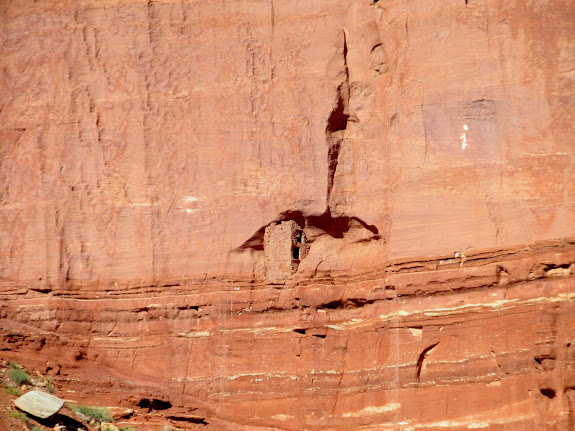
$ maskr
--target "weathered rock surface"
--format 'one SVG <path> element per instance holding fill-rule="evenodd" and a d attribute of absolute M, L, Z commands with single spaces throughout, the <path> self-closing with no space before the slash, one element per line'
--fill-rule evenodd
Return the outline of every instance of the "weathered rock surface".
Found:
<path fill-rule="evenodd" d="M 30 391 L 16 399 L 14 403 L 19 409 L 36 417 L 44 419 L 56 414 L 64 405 L 64 400 L 61 399 L 53 395 L 40 391 Z"/>
<path fill-rule="evenodd" d="M 3 353 L 37 364 L 62 364 L 62 375 L 74 376 L 85 391 L 108 396 L 121 389 L 119 379 L 147 385 L 150 398 L 171 393 L 169 415 L 184 426 L 194 417 L 232 427 L 363 429 L 424 429 L 563 430 L 575 426 L 575 151 L 574 147 L 575 3 L 568 0 L 531 1 L 451 0 L 429 2 L 260 0 L 219 2 L 208 0 L 33 2 L 21 0 L 1 3 L 0 148 L 0 316 Z M 266 226 L 287 219 L 302 227 L 310 250 L 281 286 L 266 281 L 264 238 Z"/>

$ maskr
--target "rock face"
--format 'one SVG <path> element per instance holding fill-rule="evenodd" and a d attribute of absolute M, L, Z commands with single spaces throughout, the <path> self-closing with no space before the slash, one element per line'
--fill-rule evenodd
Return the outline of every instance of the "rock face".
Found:
<path fill-rule="evenodd" d="M 575 427 L 575 152 L 573 144 L 575 117 L 575 3 L 569 0 L 530 1 L 452 0 L 417 2 L 384 1 L 213 0 L 21 2 L 1 3 L 0 154 L 0 277 L 3 350 L 31 361 L 51 359 L 66 367 L 97 368 L 177 395 L 181 406 L 200 406 L 208 417 L 247 427 L 358 429 L 426 429 L 561 430 Z M 310 249 L 295 271 L 278 285 L 266 275 L 265 228 L 289 222 L 302 228 Z"/>

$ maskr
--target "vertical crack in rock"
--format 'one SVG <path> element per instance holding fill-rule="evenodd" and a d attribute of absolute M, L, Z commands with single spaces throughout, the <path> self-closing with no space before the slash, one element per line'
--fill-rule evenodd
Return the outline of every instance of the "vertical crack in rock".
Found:
<path fill-rule="evenodd" d="M 323 233 L 337 239 L 342 238 L 348 231 L 364 229 L 368 231 L 355 236 L 354 242 L 364 242 L 383 239 L 377 227 L 366 223 L 357 217 L 342 214 L 332 215 L 330 200 L 340 159 L 340 154 L 350 122 L 359 123 L 358 117 L 350 113 L 350 101 L 353 89 L 354 97 L 364 98 L 361 93 L 368 85 L 358 82 L 351 89 L 348 56 L 347 33 L 343 28 L 343 42 L 341 51 L 343 68 L 338 67 L 338 82 L 335 100 L 331 112 L 326 121 L 325 134 L 328 149 L 327 153 L 328 171 L 326 198 L 326 210 L 321 214 L 309 214 L 295 208 L 284 211 L 275 220 L 261 227 L 247 240 L 232 251 L 241 252 L 247 249 L 264 252 L 264 269 L 266 279 L 272 284 L 284 284 L 289 277 L 297 272 L 301 260 L 305 258 L 314 239 Z M 372 68 L 380 74 L 387 72 L 385 52 L 382 44 L 378 43 L 371 49 Z M 272 32 L 275 25 L 275 14 L 273 0 L 268 1 L 271 8 Z M 304 233 L 304 229 L 312 229 L 313 235 L 308 242 Z M 311 277 L 315 277 L 323 260 L 319 260 Z M 281 231 L 285 228 L 286 232 L 277 238 L 275 230 Z M 338 64 L 339 50 L 334 57 Z M 252 74 L 256 74 L 254 59 Z M 288 224 L 292 226 L 288 230 Z M 301 236 L 297 236 L 298 231 Z"/>
<path fill-rule="evenodd" d="M 274 46 L 275 24 L 275 15 L 274 0 L 268 0 L 270 11 L 270 31 L 269 54 L 269 58 L 270 64 L 269 66 L 270 78 L 269 78 L 272 82 L 275 78 L 275 73 L 274 52 Z M 274 126 L 272 121 L 272 123 L 272 129 Z"/>
<path fill-rule="evenodd" d="M 575 387 L 567 387 L 563 389 L 567 399 L 568 409 L 568 425 L 571 427 L 568 429 L 574 429 L 575 423 Z"/>
<path fill-rule="evenodd" d="M 64 219 L 62 216 L 60 211 L 56 208 L 55 215 L 55 224 L 57 232 L 58 244 L 59 250 L 58 273 L 59 279 L 67 281 L 69 279 L 68 272 L 68 263 L 66 255 L 66 243 L 65 236 L 66 232 Z"/>
<path fill-rule="evenodd" d="M 347 43 L 345 31 L 344 30 L 343 57 L 343 61 L 345 76 L 344 81 L 338 86 L 335 106 L 328 119 L 325 132 L 328 145 L 328 175 L 326 200 L 328 209 L 339 158 L 339 155 L 349 117 L 349 100 L 350 96 L 349 71 L 347 61 Z"/>
<path fill-rule="evenodd" d="M 422 370 L 426 356 L 429 352 L 439 344 L 439 342 L 438 342 L 429 346 L 423 350 L 419 356 L 417 363 L 417 381 L 419 382 Z"/>
<path fill-rule="evenodd" d="M 427 159 L 428 149 L 428 139 L 426 123 L 425 115 L 424 102 L 424 97 L 423 95 L 420 107 L 422 121 L 424 138 L 425 144 L 424 161 L 425 163 Z"/>
<path fill-rule="evenodd" d="M 182 395 L 184 395 L 188 392 L 186 392 L 189 374 L 190 363 L 192 362 L 193 358 L 192 359 L 192 354 L 194 346 L 194 342 L 192 339 L 191 342 L 189 346 L 189 350 L 188 352 L 186 366 L 182 388 Z"/>
<path fill-rule="evenodd" d="M 151 191 L 150 202 L 152 210 L 152 215 L 150 224 L 151 266 L 152 278 L 155 279 L 158 269 L 157 255 L 158 246 L 163 228 L 161 210 L 161 205 L 154 205 L 159 199 L 158 190 L 154 179 L 157 163 L 154 159 L 154 128 L 155 124 L 154 115 L 154 107 L 156 102 L 153 95 L 155 81 L 155 77 L 153 71 L 156 64 L 156 32 L 157 24 L 155 18 L 155 12 L 152 0 L 147 0 L 145 7 L 146 20 L 147 26 L 148 46 L 142 50 L 139 56 L 141 62 L 143 77 L 142 119 L 143 129 L 144 159 L 145 171 L 147 174 L 147 189 Z"/>
<path fill-rule="evenodd" d="M 271 24 L 271 32 L 270 53 L 270 58 L 273 59 L 273 46 L 275 27 L 275 17 L 274 0 L 271 0 L 270 3 Z M 273 66 L 272 68 L 272 75 L 273 73 Z M 273 79 L 273 74 L 272 77 Z"/>

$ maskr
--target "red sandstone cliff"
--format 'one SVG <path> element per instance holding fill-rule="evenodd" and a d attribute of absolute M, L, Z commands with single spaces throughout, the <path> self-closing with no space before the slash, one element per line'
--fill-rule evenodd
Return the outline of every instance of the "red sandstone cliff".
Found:
<path fill-rule="evenodd" d="M 200 408 L 211 418 L 245 426 L 301 428 L 567 430 L 575 424 L 575 153 L 574 149 L 575 3 L 569 0 L 495 2 L 490 0 L 396 1 L 259 0 L 67 1 L 53 2 L 10 1 L 0 4 L 0 273 L 3 349 L 34 362 L 47 357 L 81 369 L 110 369 L 111 374 L 171 393 L 182 407 Z M 303 230 L 310 250 L 283 284 L 270 284 L 265 268 L 264 231 L 271 223 L 294 219 Z"/>

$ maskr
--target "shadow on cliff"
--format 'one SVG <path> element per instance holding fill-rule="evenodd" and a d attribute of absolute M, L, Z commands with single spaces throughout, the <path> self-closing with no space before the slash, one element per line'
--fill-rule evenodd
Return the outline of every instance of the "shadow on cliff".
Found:
<path fill-rule="evenodd" d="M 266 227 L 274 223 L 290 220 L 294 221 L 305 230 L 317 230 L 337 239 L 344 238 L 345 234 L 353 229 L 364 229 L 370 232 L 372 236 L 367 240 L 380 240 L 381 236 L 376 226 L 367 224 L 366 222 L 355 216 L 343 216 L 333 217 L 329 209 L 320 215 L 307 215 L 300 211 L 294 211 L 290 210 L 282 212 L 276 219 L 258 229 L 251 237 L 233 251 L 240 251 L 248 249 L 263 251 L 264 247 L 264 235 Z M 317 235 L 313 235 L 312 237 L 321 235 L 321 232 Z"/>

